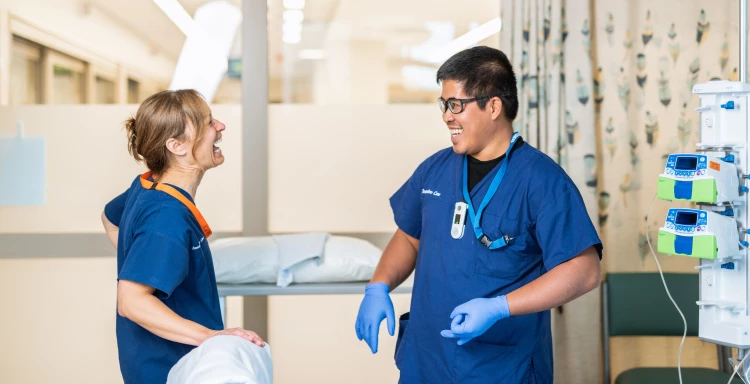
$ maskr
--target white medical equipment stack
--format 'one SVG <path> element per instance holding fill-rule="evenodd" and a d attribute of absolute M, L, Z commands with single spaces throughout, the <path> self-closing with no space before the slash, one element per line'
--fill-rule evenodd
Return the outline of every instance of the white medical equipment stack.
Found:
<path fill-rule="evenodd" d="M 699 338 L 702 340 L 743 350 L 750 349 L 750 287 L 748 283 L 750 279 L 747 256 L 746 244 L 736 243 L 738 257 L 709 259 L 701 258 L 698 266 L 700 281 L 699 318 Z M 732 157 L 737 168 L 739 185 L 744 187 L 748 168 L 747 133 L 750 120 L 750 85 L 741 82 L 713 81 L 693 86 L 693 93 L 700 96 L 700 106 L 697 110 L 700 114 L 700 141 L 697 145 L 697 150 L 703 154 L 722 158 L 731 163 Z M 723 201 L 719 199 L 713 204 L 698 204 L 703 210 L 722 213 L 735 219 L 740 241 L 745 239 L 748 226 L 748 207 L 746 193 L 741 193 L 738 201 Z M 728 195 L 717 191 L 718 195 Z"/>

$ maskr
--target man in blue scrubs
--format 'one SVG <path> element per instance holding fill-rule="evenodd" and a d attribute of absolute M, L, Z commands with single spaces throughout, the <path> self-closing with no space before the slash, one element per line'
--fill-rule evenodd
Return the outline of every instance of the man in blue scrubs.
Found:
<path fill-rule="evenodd" d="M 443 88 L 438 103 L 453 145 L 427 158 L 390 200 L 398 229 L 386 249 L 365 294 L 356 321 L 356 333 L 376 354 L 380 324 L 386 318 L 389 334 L 394 335 L 395 315 L 389 292 L 400 284 L 414 271 L 415 275 L 410 313 L 401 316 L 395 359 L 401 374 L 399 383 L 553 383 L 553 373 L 550 310 L 583 295 L 599 285 L 602 245 L 575 184 L 553 160 L 527 143 L 512 130 L 512 122 L 519 110 L 515 74 L 505 54 L 489 47 L 476 47 L 458 53 L 443 64 L 436 75 Z"/>

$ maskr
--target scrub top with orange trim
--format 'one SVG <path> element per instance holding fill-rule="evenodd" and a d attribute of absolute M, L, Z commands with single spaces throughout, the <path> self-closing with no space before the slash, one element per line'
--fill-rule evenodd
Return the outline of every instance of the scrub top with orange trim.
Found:
<path fill-rule="evenodd" d="M 143 188 L 137 176 L 128 190 L 106 205 L 105 214 L 108 220 L 119 227 L 117 258 L 118 280 L 129 280 L 155 288 L 155 296 L 179 316 L 215 330 L 223 329 L 223 325 L 212 258 L 208 243 L 196 218 L 185 205 L 165 192 Z M 169 371 L 179 359 L 192 350 L 193 346 L 177 343 L 161 338 L 128 319 L 117 315 L 116 328 L 120 366 L 125 383 L 166 383 Z M 191 195 L 176 186 L 175 189 L 192 201 Z"/>

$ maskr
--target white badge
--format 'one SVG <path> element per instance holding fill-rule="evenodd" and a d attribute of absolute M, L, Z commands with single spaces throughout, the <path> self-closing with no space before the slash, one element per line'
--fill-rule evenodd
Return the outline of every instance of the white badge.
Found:
<path fill-rule="evenodd" d="M 468 205 L 464 202 L 457 202 L 454 209 L 454 213 L 452 218 L 451 235 L 454 239 L 460 239 L 463 237 L 467 212 Z"/>

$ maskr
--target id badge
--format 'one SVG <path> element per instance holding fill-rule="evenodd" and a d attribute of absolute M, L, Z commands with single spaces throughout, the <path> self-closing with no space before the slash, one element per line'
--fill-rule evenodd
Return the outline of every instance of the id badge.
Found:
<path fill-rule="evenodd" d="M 468 205 L 464 202 L 457 202 L 454 208 L 454 211 L 452 219 L 451 232 L 451 236 L 455 239 L 461 239 L 464 234 L 465 224 L 467 213 Z"/>

